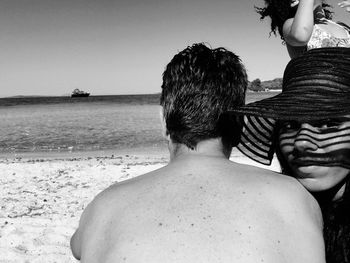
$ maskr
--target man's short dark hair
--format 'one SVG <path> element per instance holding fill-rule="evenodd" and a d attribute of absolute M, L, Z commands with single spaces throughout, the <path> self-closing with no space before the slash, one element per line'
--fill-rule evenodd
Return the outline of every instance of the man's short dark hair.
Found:
<path fill-rule="evenodd" d="M 238 56 L 224 48 L 220 48 L 212 49 L 203 44 L 194 44 L 175 55 L 166 68 L 163 74 L 163 80 L 161 98 L 160 103 L 163 108 L 163 114 L 166 124 L 167 133 L 174 142 L 183 144 L 192 149 L 196 148 L 197 143 L 203 140 L 227 136 L 228 129 L 231 129 L 230 136 L 234 136 L 231 131 L 238 136 L 240 129 L 240 125 L 235 121 L 230 121 L 230 125 L 224 123 L 222 117 L 225 112 L 235 107 L 244 105 L 247 82 L 246 70 Z M 223 124 L 227 127 L 223 130 Z"/>

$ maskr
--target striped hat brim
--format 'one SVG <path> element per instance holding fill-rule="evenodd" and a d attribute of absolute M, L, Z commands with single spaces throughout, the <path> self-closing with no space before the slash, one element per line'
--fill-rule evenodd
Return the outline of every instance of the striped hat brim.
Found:
<path fill-rule="evenodd" d="M 350 48 L 320 48 L 311 50 L 296 58 L 291 60 L 284 71 L 282 92 L 276 96 L 259 101 L 254 102 L 231 110 L 230 114 L 245 116 L 243 131 L 238 148 L 246 155 L 252 159 L 261 163 L 269 165 L 273 157 L 274 151 L 276 121 L 281 120 L 294 120 L 300 122 L 306 122 L 316 120 L 325 120 L 346 115 L 350 115 Z"/>

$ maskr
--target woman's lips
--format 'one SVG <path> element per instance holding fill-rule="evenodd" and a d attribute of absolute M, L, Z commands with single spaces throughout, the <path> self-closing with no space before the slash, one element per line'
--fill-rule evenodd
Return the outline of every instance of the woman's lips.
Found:
<path fill-rule="evenodd" d="M 317 165 L 323 166 L 334 163 L 336 161 L 334 158 L 330 158 L 318 157 L 319 158 L 311 157 L 298 157 L 291 160 L 292 165 L 303 166 L 319 166 Z"/>

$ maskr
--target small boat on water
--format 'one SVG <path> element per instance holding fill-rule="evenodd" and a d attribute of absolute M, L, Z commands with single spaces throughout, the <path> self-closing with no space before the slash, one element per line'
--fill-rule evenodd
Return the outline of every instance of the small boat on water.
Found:
<path fill-rule="evenodd" d="M 77 88 L 75 89 L 74 89 L 71 95 L 71 97 L 87 97 L 91 94 L 90 93 L 80 90 Z"/>

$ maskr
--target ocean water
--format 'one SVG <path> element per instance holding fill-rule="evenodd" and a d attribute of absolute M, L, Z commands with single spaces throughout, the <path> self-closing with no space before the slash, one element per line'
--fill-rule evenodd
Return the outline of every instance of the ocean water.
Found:
<path fill-rule="evenodd" d="M 0 154 L 19 153 L 74 152 L 114 150 L 120 150 L 134 148 L 143 148 L 166 149 L 166 142 L 161 133 L 159 98 L 158 94 L 152 95 L 94 96 L 86 98 L 52 97 L 0 98 Z M 247 102 L 271 96 L 277 93 L 248 93 Z"/>

